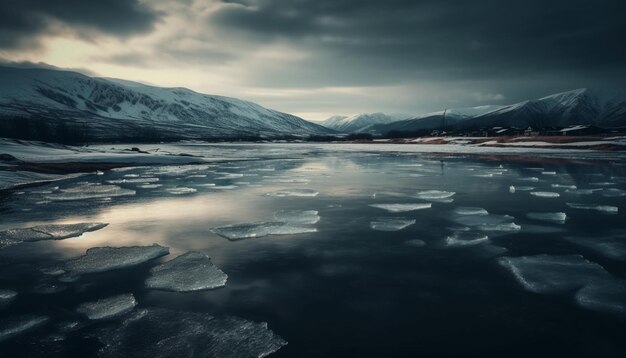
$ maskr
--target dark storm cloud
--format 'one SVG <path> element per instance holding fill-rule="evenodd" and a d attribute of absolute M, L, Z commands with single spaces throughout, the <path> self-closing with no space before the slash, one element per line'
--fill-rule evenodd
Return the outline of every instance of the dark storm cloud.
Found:
<path fill-rule="evenodd" d="M 72 29 L 76 35 L 85 37 L 93 31 L 120 37 L 146 32 L 152 29 L 159 16 L 156 12 L 137 0 L 109 0 L 105 1 L 95 0 L 2 0 L 0 4 L 0 49 L 10 49 L 37 46 L 40 35 L 48 35 L 55 31 L 54 25 L 62 25 Z"/>
<path fill-rule="evenodd" d="M 291 86 L 296 83 L 331 82 L 358 85 L 416 80 L 456 80 L 486 78 L 516 78 L 551 71 L 578 71 L 577 75 L 614 68 L 623 69 L 626 57 L 626 22 L 622 19 L 626 11 L 626 2 L 622 0 L 591 1 L 583 0 L 470 1 L 400 0 L 375 1 L 327 0 L 251 0 L 230 2 L 212 16 L 211 21 L 221 27 L 259 41 L 285 41 L 305 47 L 315 54 L 309 60 L 284 69 L 290 76 L 272 77 L 277 85 Z M 269 80 L 259 73 L 261 82 Z"/>

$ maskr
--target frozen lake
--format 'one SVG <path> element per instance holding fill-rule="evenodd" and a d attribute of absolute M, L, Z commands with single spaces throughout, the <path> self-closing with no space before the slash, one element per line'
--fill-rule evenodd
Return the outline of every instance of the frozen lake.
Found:
<path fill-rule="evenodd" d="M 626 204 L 626 158 L 619 153 L 443 146 L 318 144 L 196 145 L 141 145 L 141 149 L 153 153 L 171 152 L 201 159 L 201 164 L 151 165 L 115 169 L 6 192 L 0 199 L 0 356 L 232 356 L 313 357 L 520 356 L 587 356 L 622 357 L 626 351 Z M 106 155 L 89 152 L 84 157 L 106 161 Z"/>

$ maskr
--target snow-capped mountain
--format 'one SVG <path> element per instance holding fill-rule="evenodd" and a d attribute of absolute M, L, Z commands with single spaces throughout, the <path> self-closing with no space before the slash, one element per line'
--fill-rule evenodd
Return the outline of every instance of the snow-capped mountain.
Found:
<path fill-rule="evenodd" d="M 332 133 L 329 129 L 292 115 L 268 109 L 254 103 L 227 97 L 201 94 L 184 88 L 161 88 L 123 80 L 88 77 L 79 73 L 47 69 L 0 67 L 0 136 L 9 136 L 13 130 L 33 130 L 33 128 L 23 128 L 25 123 L 30 127 L 53 128 L 60 126 L 65 130 L 78 131 L 90 138 L 96 139 L 153 138 L 183 139 L 190 138 L 239 138 L 248 136 L 273 137 L 288 135 L 304 136 Z"/>
<path fill-rule="evenodd" d="M 367 131 L 368 128 L 374 125 L 381 124 L 385 124 L 400 120 L 409 117 L 406 115 L 392 115 L 381 113 L 363 113 L 350 116 L 333 116 L 320 123 L 321 125 L 334 130 L 342 132 L 350 133 Z"/>
<path fill-rule="evenodd" d="M 578 89 L 544 97 L 536 100 L 531 100 L 505 106 L 485 106 L 469 108 L 447 110 L 444 118 L 443 111 L 433 113 L 409 119 L 386 124 L 373 126 L 367 129 L 369 133 L 384 134 L 392 131 L 413 132 L 428 130 L 470 130 L 482 128 L 505 127 L 525 128 L 529 126 L 535 128 L 562 128 L 574 125 L 591 125 L 604 128 L 608 128 L 626 126 L 626 100 L 616 96 L 602 96 L 588 89 Z"/>

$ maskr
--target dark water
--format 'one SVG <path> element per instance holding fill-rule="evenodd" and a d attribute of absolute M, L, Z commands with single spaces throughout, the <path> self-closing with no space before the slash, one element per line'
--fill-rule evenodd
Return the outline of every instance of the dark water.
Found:
<path fill-rule="evenodd" d="M 501 257 L 577 254 L 602 266 L 616 283 L 626 278 L 626 251 L 612 254 L 567 238 L 617 236 L 622 245 L 626 244 L 625 196 L 618 196 L 626 186 L 626 163 L 542 158 L 462 157 L 393 153 L 299 153 L 289 160 L 251 160 L 185 167 L 148 167 L 106 172 L 15 192 L 2 198 L 0 230 L 46 223 L 107 222 L 107 228 L 72 239 L 18 244 L 0 250 L 0 288 L 18 291 L 16 299 L 0 308 L 0 321 L 31 314 L 50 316 L 46 324 L 0 342 L 0 356 L 93 356 L 106 349 L 97 337 L 102 330 L 119 324 L 123 317 L 93 323 L 74 311 L 79 304 L 122 293 L 134 293 L 140 308 L 159 307 L 269 323 L 268 328 L 289 342 L 271 357 L 446 357 L 453 356 L 474 357 L 497 356 L 622 357 L 626 354 L 624 299 L 620 310 L 589 310 L 575 301 L 576 290 L 543 295 L 526 289 L 497 259 Z M 147 245 L 155 243 L 170 247 L 170 256 L 130 268 L 85 276 L 73 283 L 59 283 L 54 276 L 43 275 L 39 270 L 83 254 L 89 247 Z M 152 266 L 188 251 L 203 251 L 229 276 L 225 288 L 187 293 L 148 290 L 143 286 Z M 317 232 L 229 241 L 209 230 L 224 225 L 271 221 L 278 210 L 317 210 L 321 219 L 315 226 Z M 450 246 L 445 240 L 463 225 L 463 216 L 454 212 L 459 207 L 481 207 L 493 215 L 510 215 L 521 230 L 482 232 L 490 238 L 474 245 Z M 114 185 L 136 191 L 136 195 L 57 202 L 59 191 L 84 184 L 156 176 L 161 187 L 142 188 L 136 183 L 122 182 Z M 432 202 L 432 208 L 393 214 L 368 205 L 372 204 Z M 416 223 L 398 231 L 375 231 L 369 223 L 382 218 L 405 218 Z M 307 188 L 320 192 L 316 197 L 279 197 L 265 195 L 276 191 Z M 418 192 L 432 190 L 455 192 L 453 201 L 417 199 Z M 532 220 L 527 213 L 564 212 L 568 219 L 563 223 Z M 567 203 L 619 207 L 618 213 L 570 208 Z M 68 333 L 59 333 L 59 323 L 78 320 L 80 327 Z M 66 288 L 61 292 L 42 294 L 36 286 L 56 284 Z M 559 192 L 559 198 L 536 197 L 529 192 Z M 585 195 L 566 191 L 574 185 L 579 189 L 599 189 Z M 166 188 L 191 188 L 197 191 L 175 195 Z M 510 192 L 510 187 L 533 186 L 534 190 Z"/>

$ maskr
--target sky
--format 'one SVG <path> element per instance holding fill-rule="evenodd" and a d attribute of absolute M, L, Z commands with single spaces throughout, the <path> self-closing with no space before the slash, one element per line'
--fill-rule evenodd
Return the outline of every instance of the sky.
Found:
<path fill-rule="evenodd" d="M 622 92 L 626 84 L 626 0 L 445 0 L 54 0 L 1 0 L 0 5 L 0 63 L 40 63 L 79 71 L 91 75 L 120 78 L 166 87 L 186 87 L 199 92 L 236 97 L 316 121 L 332 116 L 369 112 L 420 114 L 444 109 L 493 104 L 507 104 L 583 87 Z"/>

